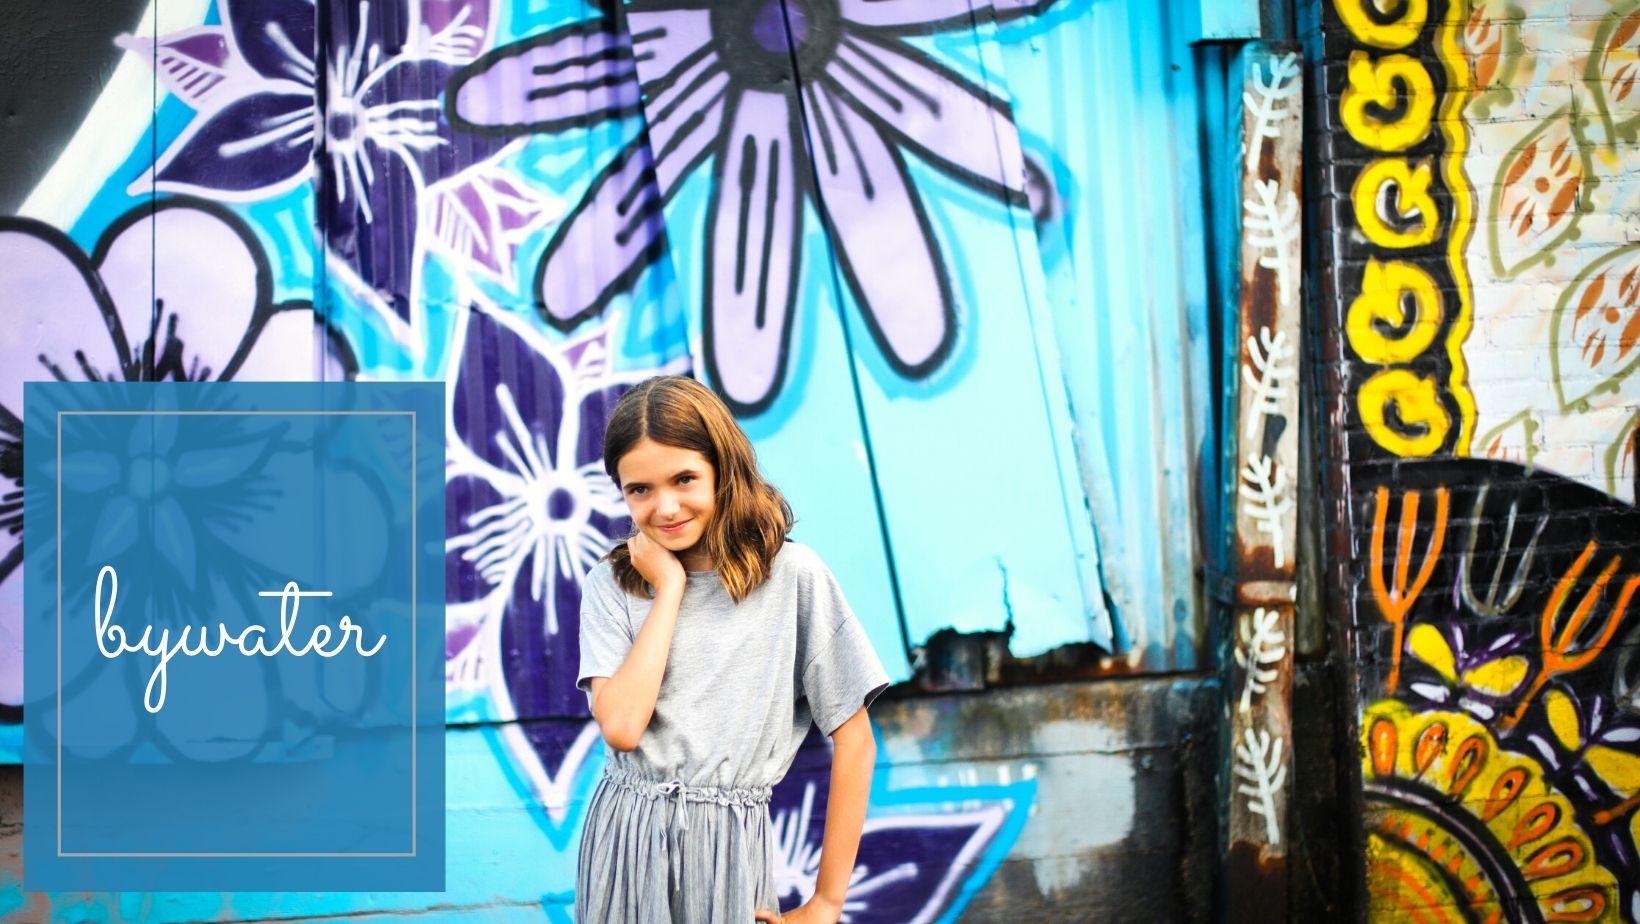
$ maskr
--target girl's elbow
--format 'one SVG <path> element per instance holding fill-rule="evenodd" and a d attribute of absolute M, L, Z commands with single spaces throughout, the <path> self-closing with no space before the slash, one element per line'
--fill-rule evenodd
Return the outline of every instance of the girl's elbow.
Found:
<path fill-rule="evenodd" d="M 600 731 L 605 742 L 614 750 L 618 752 L 631 752 L 637 748 L 643 729 L 633 729 L 612 722 L 608 723 L 600 722 Z"/>
<path fill-rule="evenodd" d="M 617 715 L 600 714 L 599 703 L 596 699 L 592 705 L 593 716 L 598 725 L 603 740 L 616 752 L 629 752 L 635 750 L 644 729 Z"/>
<path fill-rule="evenodd" d="M 859 726 L 848 723 L 836 731 L 832 737 L 835 752 L 848 754 L 868 763 L 874 761 L 876 754 L 876 741 L 870 730 L 869 725 Z"/>

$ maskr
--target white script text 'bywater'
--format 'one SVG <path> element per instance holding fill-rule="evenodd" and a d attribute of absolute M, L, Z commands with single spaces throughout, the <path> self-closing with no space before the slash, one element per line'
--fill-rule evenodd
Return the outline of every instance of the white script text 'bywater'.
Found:
<path fill-rule="evenodd" d="M 184 626 L 173 643 L 168 629 L 160 629 L 155 639 L 153 625 L 144 626 L 139 638 L 132 642 L 124 626 L 113 623 L 113 614 L 118 594 L 118 575 L 113 566 L 104 565 L 97 576 L 94 606 L 94 622 L 98 647 L 104 657 L 113 660 L 127 653 L 141 653 L 160 658 L 145 688 L 144 705 L 148 713 L 159 713 L 164 706 L 167 692 L 167 665 L 172 658 L 180 655 L 214 657 L 233 645 L 243 656 L 274 656 L 284 652 L 299 658 L 310 653 L 329 659 L 345 651 L 350 641 L 360 657 L 374 656 L 387 640 L 383 633 L 368 650 L 363 646 L 363 630 L 344 613 L 335 629 L 323 624 L 314 626 L 302 647 L 292 645 L 301 597 L 330 597 L 329 591 L 301 591 L 295 581 L 288 582 L 282 591 L 260 592 L 258 596 L 276 596 L 281 599 L 279 636 L 270 648 L 267 627 L 250 623 L 235 634 L 219 621 L 213 646 L 209 644 L 210 632 L 207 626 Z M 198 628 L 197 639 L 190 645 L 189 634 Z M 104 607 L 105 581 L 108 588 L 107 603 Z"/>

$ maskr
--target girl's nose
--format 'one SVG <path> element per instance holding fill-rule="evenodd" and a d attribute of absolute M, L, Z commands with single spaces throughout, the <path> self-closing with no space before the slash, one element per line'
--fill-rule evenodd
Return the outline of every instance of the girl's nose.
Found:
<path fill-rule="evenodd" d="M 668 494 L 663 493 L 657 500 L 656 510 L 659 515 L 664 518 L 669 518 L 677 513 L 679 508 L 676 499 Z"/>

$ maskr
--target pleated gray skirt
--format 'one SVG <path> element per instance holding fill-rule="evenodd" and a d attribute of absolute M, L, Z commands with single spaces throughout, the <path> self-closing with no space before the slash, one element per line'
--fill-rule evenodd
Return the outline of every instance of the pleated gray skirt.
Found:
<path fill-rule="evenodd" d="M 576 924 L 752 924 L 755 909 L 778 909 L 773 872 L 773 837 L 768 812 L 768 787 L 736 789 L 688 786 L 676 780 L 654 780 L 607 767 L 590 802 L 578 860 L 575 911 Z"/>

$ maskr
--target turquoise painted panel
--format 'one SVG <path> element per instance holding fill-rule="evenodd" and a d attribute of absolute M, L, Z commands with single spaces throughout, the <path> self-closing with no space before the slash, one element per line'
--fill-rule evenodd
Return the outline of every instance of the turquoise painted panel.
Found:
<path fill-rule="evenodd" d="M 929 59 L 949 61 L 957 75 L 939 105 L 956 110 L 963 98 L 990 100 L 991 114 L 965 128 L 969 162 L 976 172 L 1007 190 L 1000 194 L 969 176 L 942 183 L 938 152 L 913 164 L 909 174 L 925 195 L 936 241 L 951 267 L 959 353 L 948 369 L 913 385 L 886 375 L 871 353 L 857 350 L 866 419 L 879 449 L 879 473 L 907 610 L 907 639 L 916 646 L 944 627 L 973 631 L 1012 627 L 1011 650 L 1017 656 L 1032 656 L 1070 642 L 1093 641 L 1110 648 L 1113 639 L 1099 578 L 1099 555 L 1070 436 L 1071 426 L 1033 213 L 1033 179 L 1041 168 L 1027 164 L 1010 111 L 1012 97 L 992 23 L 934 33 L 925 42 Z"/>
<path fill-rule="evenodd" d="M 1039 157 L 1054 194 L 1038 207 L 1039 234 L 1065 384 L 1074 413 L 1076 445 L 1102 555 L 1102 573 L 1123 647 L 1136 667 L 1185 670 L 1200 664 L 1202 634 L 1196 585 L 1198 512 L 1194 485 L 1208 445 L 1207 281 L 1205 223 L 1196 140 L 1203 109 L 1194 62 L 1169 5 L 1082 2 L 1058 6 L 1038 20 L 1001 29 L 1002 51 L 1026 152 Z"/>
<path fill-rule="evenodd" d="M 836 18 L 805 19 L 801 36 L 754 18 L 730 28 L 717 12 L 669 8 L 629 12 L 650 147 L 619 154 L 566 235 L 566 251 L 603 210 L 615 217 L 630 185 L 632 227 L 659 239 L 644 210 L 661 212 L 670 256 L 684 266 L 685 297 L 698 326 L 698 365 L 762 438 L 777 427 L 812 446 L 850 441 L 818 408 L 858 402 L 867 484 L 842 481 L 832 466 L 807 466 L 790 477 L 837 497 L 818 516 L 857 509 L 869 490 L 880 521 L 838 524 L 869 542 L 874 527 L 888 536 L 887 563 L 906 648 L 914 649 L 940 628 L 999 629 L 1012 622 L 1016 654 L 1032 655 L 1069 642 L 1110 641 L 1085 493 L 1075 473 L 1069 425 L 1029 206 L 1027 178 L 990 25 L 903 3 Z M 852 382 L 847 390 L 806 379 L 831 364 L 807 338 L 836 311 L 819 300 L 827 292 L 840 311 Z M 556 310 L 570 323 L 586 311 L 576 289 Z M 653 151 L 654 193 L 636 186 L 638 169 Z"/>
<path fill-rule="evenodd" d="M 1261 37 L 1261 3 L 1257 0 L 1187 0 L 1180 5 L 1182 15 L 1181 36 L 1192 42 L 1227 42 L 1253 40 Z"/>

